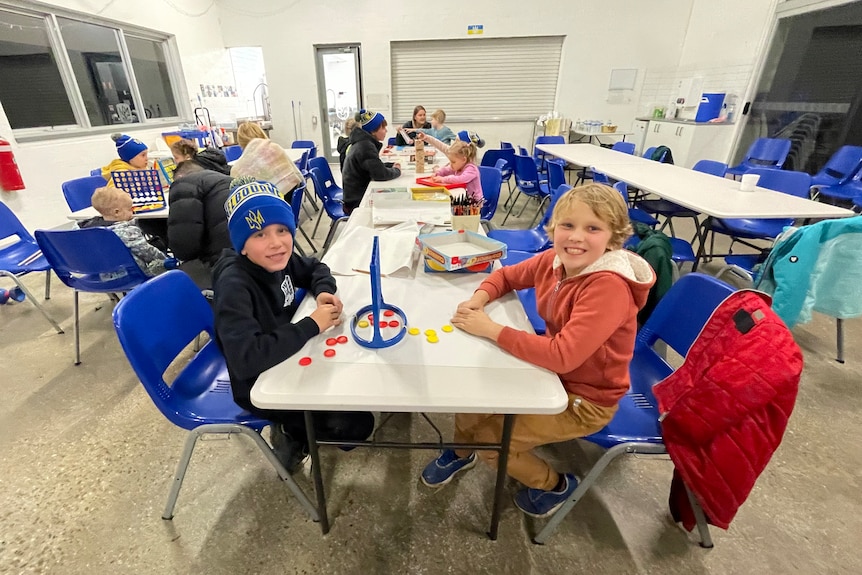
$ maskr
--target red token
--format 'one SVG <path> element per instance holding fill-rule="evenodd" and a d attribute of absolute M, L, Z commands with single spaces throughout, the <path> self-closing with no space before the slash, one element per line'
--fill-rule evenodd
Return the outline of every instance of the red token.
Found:
<path fill-rule="evenodd" d="M 329 358 L 335 356 L 336 352 L 334 349 L 326 349 L 324 352 L 324 356 Z"/>
<path fill-rule="evenodd" d="M 368 321 L 373 323 L 374 322 L 374 318 L 373 314 L 369 314 L 367 317 Z"/>
<path fill-rule="evenodd" d="M 348 342 L 348 338 L 346 335 L 342 335 L 337 338 L 337 343 L 343 344 Z"/>
<path fill-rule="evenodd" d="M 329 346 L 333 346 L 337 344 L 338 342 L 336 338 L 332 337 L 333 338 L 328 338 L 326 341 L 326 345 Z"/>
<path fill-rule="evenodd" d="M 385 310 L 384 312 L 384 316 L 389 317 L 395 315 L 394 311 L 390 310 Z"/>
<path fill-rule="evenodd" d="M 382 321 L 378 323 L 381 328 L 385 328 L 389 326 L 389 323 L 385 321 Z"/>
<path fill-rule="evenodd" d="M 395 328 L 399 327 L 399 322 L 396 320 L 393 320 L 389 321 L 389 327 L 391 328 Z"/>
<path fill-rule="evenodd" d="M 307 366 L 311 364 L 313 360 L 309 357 L 302 357 L 299 361 L 299 365 L 303 366 Z"/>

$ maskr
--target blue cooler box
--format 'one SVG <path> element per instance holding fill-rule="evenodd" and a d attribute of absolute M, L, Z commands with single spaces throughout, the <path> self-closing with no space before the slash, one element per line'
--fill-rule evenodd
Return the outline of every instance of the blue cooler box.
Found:
<path fill-rule="evenodd" d="M 706 122 L 719 117 L 726 94 L 724 93 L 703 93 L 700 102 L 695 119 L 696 122 Z"/>

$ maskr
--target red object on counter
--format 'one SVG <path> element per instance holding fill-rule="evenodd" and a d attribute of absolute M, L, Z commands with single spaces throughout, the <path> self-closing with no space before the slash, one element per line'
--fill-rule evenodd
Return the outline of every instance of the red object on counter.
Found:
<path fill-rule="evenodd" d="M 11 144 L 6 140 L 0 137 L 0 188 L 5 191 L 11 191 L 20 190 L 25 188 L 21 174 L 14 157 Z"/>

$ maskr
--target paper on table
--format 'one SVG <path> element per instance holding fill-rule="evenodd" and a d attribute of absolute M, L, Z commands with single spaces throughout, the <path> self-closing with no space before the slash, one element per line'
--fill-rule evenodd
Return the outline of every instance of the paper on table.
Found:
<path fill-rule="evenodd" d="M 338 275 L 354 275 L 358 273 L 368 273 L 374 235 L 379 236 L 380 268 L 382 275 L 390 275 L 404 268 L 412 269 L 415 241 L 419 231 L 419 227 L 416 221 L 407 221 L 386 230 L 378 230 L 361 226 L 354 227 L 338 239 L 329 250 L 323 260 L 329 267 L 332 273 Z"/>

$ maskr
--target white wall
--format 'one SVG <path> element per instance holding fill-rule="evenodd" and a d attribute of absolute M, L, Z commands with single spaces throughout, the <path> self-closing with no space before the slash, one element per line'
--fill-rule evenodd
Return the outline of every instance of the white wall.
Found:
<path fill-rule="evenodd" d="M 321 141 L 320 125 L 313 126 L 312 115 L 320 119 L 313 44 L 361 43 L 365 101 L 387 103 L 377 107 L 389 117 L 390 73 L 389 40 L 465 38 L 468 24 L 483 24 L 485 37 L 541 35 L 565 35 L 556 110 L 567 117 L 609 119 L 625 128 L 637 113 L 637 97 L 646 69 L 674 67 L 724 58 L 725 54 L 754 54 L 766 20 L 770 20 L 773 0 L 650 0 L 536 0 L 526 4 L 521 0 L 473 0 L 467 3 L 381 3 L 370 0 L 287 1 L 277 0 L 183 0 L 180 13 L 167 3 L 97 2 L 82 0 L 54 0 L 50 4 L 84 12 L 105 8 L 100 16 L 176 35 L 188 90 L 195 106 L 199 84 L 233 84 L 230 61 L 224 46 L 259 46 L 263 47 L 274 125 L 273 138 L 285 145 L 295 138 L 290 102 L 302 103 L 302 136 Z M 106 135 L 45 142 L 13 144 L 28 189 L 16 193 L 0 192 L 0 200 L 8 203 L 29 229 L 62 224 L 68 211 L 60 190 L 60 182 L 86 174 L 115 156 L 113 144 Z M 502 139 L 528 146 L 532 130 L 530 122 L 452 126 L 461 129 L 475 129 L 493 146 Z M 624 104 L 607 103 L 609 74 L 615 68 L 638 68 L 638 84 L 631 102 Z M 127 130 L 148 143 L 154 143 L 163 129 Z M 5 114 L 0 111 L 0 133 L 11 136 Z M 418 102 L 433 110 L 434 102 Z"/>

